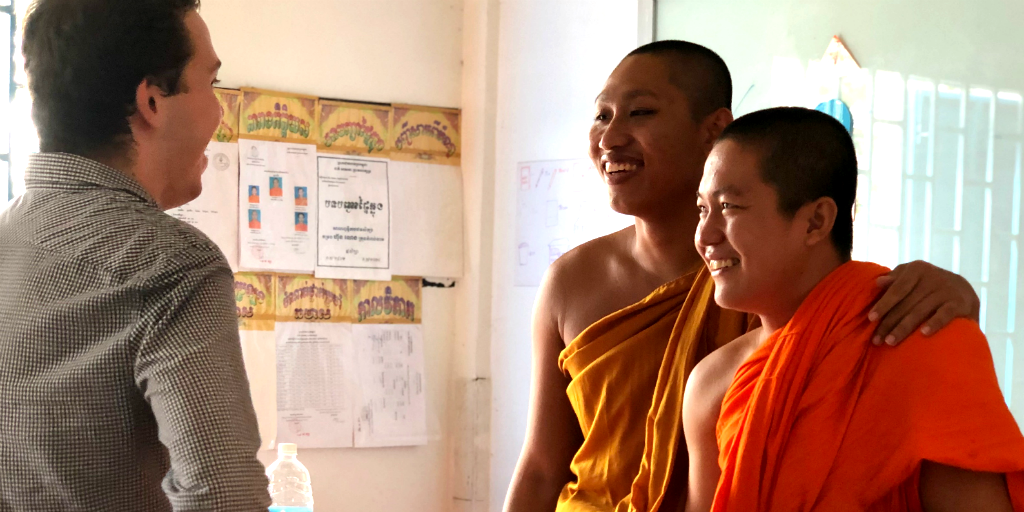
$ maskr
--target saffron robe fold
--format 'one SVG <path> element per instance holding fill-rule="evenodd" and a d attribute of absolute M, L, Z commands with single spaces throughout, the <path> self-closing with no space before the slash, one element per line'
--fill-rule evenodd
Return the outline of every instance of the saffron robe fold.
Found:
<path fill-rule="evenodd" d="M 559 367 L 571 380 L 567 393 L 579 420 L 585 438 L 570 466 L 577 479 L 563 487 L 556 509 L 561 512 L 592 511 L 657 511 L 665 496 L 679 449 L 686 450 L 682 438 L 681 415 L 685 380 L 696 363 L 714 349 L 744 333 L 747 327 L 747 315 L 719 309 L 713 299 L 713 282 L 707 270 L 702 269 L 664 285 L 639 302 L 610 315 L 590 326 L 568 345 L 559 357 Z M 688 468 L 675 468 L 685 476 Z"/>
<path fill-rule="evenodd" d="M 874 282 L 889 269 L 869 263 L 848 262 L 833 272 L 812 291 L 786 326 L 775 333 L 742 364 L 724 398 L 717 429 L 722 472 L 712 511 L 805 511 L 920 510 L 918 486 L 922 459 L 976 471 L 1005 473 L 1016 511 L 1024 512 L 1024 439 L 1000 393 L 988 343 L 975 322 L 959 319 L 928 338 L 916 333 L 896 348 L 870 346 L 875 325 L 867 321 L 869 309 L 881 293 Z"/>

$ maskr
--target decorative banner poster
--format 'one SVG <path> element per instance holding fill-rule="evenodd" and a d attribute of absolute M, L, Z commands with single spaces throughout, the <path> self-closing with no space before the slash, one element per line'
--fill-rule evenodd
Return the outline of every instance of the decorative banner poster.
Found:
<path fill-rule="evenodd" d="M 223 252 L 231 268 L 236 271 L 239 265 L 238 246 L 237 197 L 238 183 L 238 144 L 226 142 L 209 142 L 206 150 L 207 166 L 202 176 L 202 194 L 188 204 L 167 211 L 168 214 L 196 227 L 208 236 Z"/>
<path fill-rule="evenodd" d="M 239 212 L 240 266 L 243 270 L 312 273 L 316 263 L 316 249 L 317 211 L 314 206 L 317 199 L 315 146 L 243 139 L 239 143 L 241 167 L 239 188 Z"/>
<path fill-rule="evenodd" d="M 422 280 L 418 278 L 397 278 L 391 281 L 361 281 L 357 280 L 352 282 L 353 314 L 355 323 L 378 324 L 421 324 L 422 306 Z"/>
<path fill-rule="evenodd" d="M 276 337 L 277 343 L 277 394 L 278 442 L 296 443 L 307 448 L 326 448 L 353 447 L 353 405 L 350 397 L 353 385 L 350 378 L 352 353 L 352 321 L 345 313 L 348 303 L 348 281 L 319 279 L 299 276 L 278 276 Z"/>
<path fill-rule="evenodd" d="M 448 109 L 402 105 L 393 106 L 390 149 L 390 155 L 393 160 L 420 161 L 456 166 L 460 165 L 461 147 L 460 122 L 460 111 L 456 109 Z"/>
<path fill-rule="evenodd" d="M 388 160 L 320 154 L 318 158 L 319 187 L 318 192 L 317 261 L 315 274 L 319 277 L 390 280 L 390 210 L 388 172 Z"/>
<path fill-rule="evenodd" d="M 316 143 L 316 110 L 317 97 L 312 96 L 259 90 L 255 89 L 243 88 L 240 127 L 242 136 L 267 140 L 295 142 Z"/>
<path fill-rule="evenodd" d="M 427 443 L 423 345 L 421 325 L 354 325 L 352 329 L 357 374 L 360 383 L 355 430 L 355 447 L 373 447 L 423 445 Z"/>
<path fill-rule="evenodd" d="M 379 156 L 386 151 L 391 117 L 391 107 L 384 105 L 366 104 L 319 100 L 319 127 L 318 150 L 323 151 L 360 155 Z"/>
<path fill-rule="evenodd" d="M 583 243 L 627 227 L 633 223 L 633 217 L 620 214 L 610 208 L 607 188 L 588 159 L 519 163 L 518 178 L 515 285 L 520 286 L 538 286 L 548 266 L 563 254 Z"/>
<path fill-rule="evenodd" d="M 222 142 L 234 142 L 238 139 L 239 127 L 239 120 L 241 105 L 241 92 L 235 90 L 215 88 L 215 92 L 221 109 L 221 122 L 212 138 L 213 141 Z"/>
<path fill-rule="evenodd" d="M 277 426 L 277 369 L 275 345 L 275 299 L 274 276 L 269 274 L 240 273 L 235 275 L 235 299 L 242 353 L 248 378 L 253 405 L 256 413 L 261 441 L 261 449 L 274 449 Z"/>

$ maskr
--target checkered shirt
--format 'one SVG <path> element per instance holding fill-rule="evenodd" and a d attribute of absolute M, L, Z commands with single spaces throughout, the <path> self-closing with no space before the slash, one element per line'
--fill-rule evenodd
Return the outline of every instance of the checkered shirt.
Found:
<path fill-rule="evenodd" d="M 0 511 L 266 511 L 270 502 L 264 468 L 256 457 L 259 435 L 241 355 L 233 296 L 233 277 L 223 254 L 200 231 L 163 213 L 150 196 L 129 176 L 88 159 L 64 154 L 34 155 L 26 174 L 27 191 L 0 215 Z"/>

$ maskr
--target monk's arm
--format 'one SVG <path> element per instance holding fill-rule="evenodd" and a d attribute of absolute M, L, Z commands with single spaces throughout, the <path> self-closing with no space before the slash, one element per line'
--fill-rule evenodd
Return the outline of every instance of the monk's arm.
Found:
<path fill-rule="evenodd" d="M 577 418 L 566 393 L 569 380 L 558 368 L 558 358 L 565 345 L 560 333 L 557 312 L 561 305 L 557 279 L 549 269 L 536 301 L 532 329 L 533 345 L 531 390 L 525 442 L 504 505 L 504 512 L 548 512 L 554 510 L 561 490 L 573 477 L 570 468 L 571 460 L 582 444 L 582 435 Z"/>
<path fill-rule="evenodd" d="M 977 472 L 948 466 L 925 460 L 922 464 L 920 479 L 920 497 L 924 512 L 1013 512 L 1012 506 L 1004 475 L 996 473 Z"/>
<path fill-rule="evenodd" d="M 688 453 L 689 471 L 685 512 L 710 512 L 721 471 L 718 462 L 719 453 L 716 435 L 716 427 L 720 412 L 722 400 L 717 388 L 721 387 L 719 382 L 722 378 L 714 353 L 698 363 L 691 373 L 686 384 L 683 403 L 683 417 L 684 437 Z"/>
<path fill-rule="evenodd" d="M 876 345 L 884 343 L 895 346 L 919 327 L 926 336 L 936 332 L 956 318 L 967 318 L 978 321 L 980 312 L 980 300 L 969 282 L 959 275 L 922 261 L 915 261 L 897 266 L 887 275 L 879 278 L 878 285 L 887 289 L 873 307 L 868 317 L 872 321 L 879 320 L 873 341 Z"/>

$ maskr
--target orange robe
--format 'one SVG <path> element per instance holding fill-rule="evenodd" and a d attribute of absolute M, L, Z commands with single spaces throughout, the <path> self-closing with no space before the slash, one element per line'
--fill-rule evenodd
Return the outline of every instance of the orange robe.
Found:
<path fill-rule="evenodd" d="M 644 299 L 593 324 L 568 345 L 559 358 L 560 369 L 572 379 L 567 392 L 578 418 L 585 439 L 570 466 L 577 479 L 564 487 L 558 501 L 557 511 L 656 511 L 661 505 L 673 471 L 681 471 L 681 484 L 685 487 L 686 467 L 674 468 L 678 453 L 685 445 L 682 441 L 681 414 L 685 380 L 696 363 L 711 351 L 745 332 L 748 316 L 719 309 L 713 299 L 713 282 L 705 268 L 658 288 Z"/>
<path fill-rule="evenodd" d="M 959 319 L 927 339 L 916 333 L 897 348 L 870 346 L 875 325 L 867 321 L 869 309 L 880 294 L 874 282 L 889 269 L 868 263 L 848 262 L 833 272 L 812 291 L 786 326 L 772 335 L 738 370 L 724 399 L 717 429 L 722 472 L 712 509 L 716 512 L 920 510 L 918 479 L 922 459 L 971 470 L 1005 473 L 1017 511 L 1024 512 L 1024 439 L 1000 393 L 988 344 L 976 323 Z"/>

